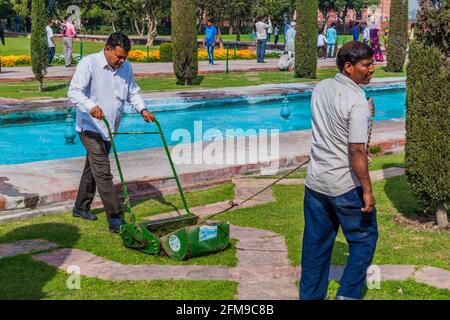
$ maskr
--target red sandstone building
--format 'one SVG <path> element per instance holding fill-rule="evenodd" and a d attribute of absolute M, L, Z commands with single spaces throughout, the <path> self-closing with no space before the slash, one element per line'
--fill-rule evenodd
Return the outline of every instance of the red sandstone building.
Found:
<path fill-rule="evenodd" d="M 356 13 L 355 10 L 349 10 L 345 18 L 341 15 L 339 13 L 331 12 L 328 17 L 328 23 L 336 22 L 341 24 L 345 23 L 346 24 L 350 24 L 354 22 L 366 22 L 369 14 L 375 13 L 375 15 L 381 17 L 382 24 L 382 28 L 388 24 L 390 13 L 390 8 L 391 0 L 382 0 L 378 6 L 372 6 L 366 9 L 363 9 L 361 13 L 359 14 Z M 323 22 L 324 18 L 323 14 L 320 11 L 319 14 L 318 19 L 321 24 Z"/>

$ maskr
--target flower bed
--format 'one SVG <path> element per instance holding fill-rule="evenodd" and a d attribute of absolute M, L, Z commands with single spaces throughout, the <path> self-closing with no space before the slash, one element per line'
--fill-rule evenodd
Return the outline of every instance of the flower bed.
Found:
<path fill-rule="evenodd" d="M 147 52 L 140 50 L 131 50 L 127 59 L 131 62 L 160 62 L 160 55 L 159 51 L 150 51 L 149 56 L 147 61 Z M 22 65 L 31 65 L 31 56 L 21 55 L 23 56 L 0 56 L 1 66 L 6 67 L 12 67 Z M 236 50 L 236 58 L 240 60 L 250 60 L 256 58 L 256 53 L 250 50 Z M 216 49 L 214 52 L 214 56 L 216 60 L 226 60 L 226 49 Z M 208 55 L 205 49 L 199 49 L 198 54 L 199 60 L 204 61 L 208 59 Z M 62 64 L 64 63 L 64 56 L 59 54 L 54 56 L 54 62 Z M 79 54 L 74 53 L 72 63 L 77 64 L 81 58 Z M 229 58 L 230 60 L 234 59 L 234 49 L 229 49 Z M 280 54 L 268 53 L 267 52 L 266 57 L 278 57 Z"/>
<path fill-rule="evenodd" d="M 2 68 L 3 67 L 13 67 L 19 65 L 29 65 L 31 62 L 31 58 L 30 56 L 22 55 L 20 56 L 0 56 L 0 60 Z"/>

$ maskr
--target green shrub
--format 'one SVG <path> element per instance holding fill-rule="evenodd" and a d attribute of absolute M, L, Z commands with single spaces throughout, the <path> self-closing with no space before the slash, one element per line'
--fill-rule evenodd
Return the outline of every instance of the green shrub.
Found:
<path fill-rule="evenodd" d="M 173 62 L 173 48 L 171 43 L 165 43 L 160 46 L 160 61 L 163 62 Z"/>
<path fill-rule="evenodd" d="M 42 92 L 43 90 L 43 81 L 46 71 L 48 63 L 48 46 L 46 32 L 46 26 L 47 24 L 45 16 L 45 0 L 32 0 L 32 16 L 31 45 L 31 58 L 32 70 L 34 74 L 36 79 L 39 83 L 39 91 Z"/>
<path fill-rule="evenodd" d="M 408 42 L 408 0 L 392 0 L 390 8 L 389 38 L 387 48 L 387 59 L 388 61 L 386 69 L 390 72 L 401 72 L 404 66 L 406 57 L 406 53 Z"/>
<path fill-rule="evenodd" d="M 373 146 L 369 147 L 369 153 L 375 155 L 377 155 L 383 151 L 382 147 L 378 146 Z"/>
<path fill-rule="evenodd" d="M 194 0 L 178 0 L 176 1 L 172 1 L 172 34 L 173 56 L 173 64 L 174 72 L 179 82 L 185 84 L 185 85 L 192 84 L 196 78 L 198 73 L 198 60 L 197 37 L 196 20 L 197 22 L 196 11 L 196 5 Z"/>
<path fill-rule="evenodd" d="M 425 207 L 438 207 L 437 216 L 438 224 L 445 226 L 445 222 L 439 223 L 440 219 L 447 220 L 447 215 L 443 208 L 445 203 L 449 203 L 450 199 L 450 112 L 449 104 L 450 98 L 450 63 L 446 60 L 446 56 L 436 47 L 428 46 L 419 41 L 413 41 L 410 46 L 409 63 L 407 70 L 407 81 L 406 156 L 405 161 L 408 180 L 416 197 Z"/>
<path fill-rule="evenodd" d="M 316 78 L 317 60 L 317 34 L 318 36 L 317 22 L 318 2 L 309 0 L 297 0 L 297 19 L 295 49 L 295 73 L 296 77 L 305 78 Z"/>

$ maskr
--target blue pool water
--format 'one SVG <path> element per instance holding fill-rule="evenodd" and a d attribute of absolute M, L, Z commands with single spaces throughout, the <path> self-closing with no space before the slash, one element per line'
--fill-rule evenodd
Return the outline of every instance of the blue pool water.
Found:
<path fill-rule="evenodd" d="M 283 100 L 283 96 L 272 96 L 257 100 L 244 98 L 236 99 L 201 101 L 193 101 L 171 105 L 166 103 L 161 104 L 153 108 L 160 122 L 167 140 L 169 144 L 189 143 L 199 139 L 200 135 L 194 136 L 194 122 L 201 121 L 202 133 L 209 129 L 219 129 L 226 137 L 226 129 L 242 129 L 246 131 L 253 128 L 257 133 L 264 129 L 269 130 L 276 129 L 282 132 L 311 129 L 310 93 L 289 95 L 289 107 L 293 116 L 288 120 L 284 120 L 280 115 Z M 73 145 L 66 144 L 64 136 L 66 128 L 64 113 L 59 118 L 53 113 L 37 113 L 30 116 L 31 121 L 20 123 L 11 119 L 18 115 L 0 116 L 0 164 L 13 164 L 84 156 L 85 151 L 78 138 Z M 367 95 L 375 99 L 376 107 L 376 120 L 400 119 L 405 117 L 405 89 L 396 87 L 382 90 L 368 90 Z M 118 136 L 117 141 L 118 151 L 131 151 L 162 146 L 159 136 Z M 156 131 L 155 125 L 144 123 L 138 114 L 127 114 L 122 121 L 120 131 Z M 185 133 L 189 132 L 192 140 L 188 141 L 172 140 L 172 134 L 178 129 L 184 129 Z M 149 100 L 149 108 L 152 109 L 153 102 Z M 235 132 L 231 135 L 242 135 L 242 133 Z"/>

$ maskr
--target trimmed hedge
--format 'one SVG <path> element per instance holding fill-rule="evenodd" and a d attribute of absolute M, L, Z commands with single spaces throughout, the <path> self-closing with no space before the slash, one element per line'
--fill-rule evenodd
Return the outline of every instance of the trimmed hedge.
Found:
<path fill-rule="evenodd" d="M 295 77 L 316 79 L 317 61 L 317 39 L 318 33 L 317 22 L 318 2 L 315 0 L 297 0 L 297 19 L 295 49 Z"/>
<path fill-rule="evenodd" d="M 163 62 L 173 62 L 173 48 L 171 43 L 166 43 L 161 45 L 159 50 L 160 52 L 160 61 Z"/>
<path fill-rule="evenodd" d="M 407 70 L 408 75 L 407 80 L 406 155 L 406 173 L 414 194 L 423 205 L 429 207 L 434 207 L 450 202 L 450 110 L 449 106 L 450 96 L 450 64 L 443 53 L 435 47 L 428 46 L 419 41 L 413 41 L 410 46 L 409 64 Z"/>
<path fill-rule="evenodd" d="M 388 60 L 386 69 L 390 72 L 402 72 L 405 63 L 407 52 L 406 53 L 408 42 L 408 0 L 392 0 L 390 10 L 389 37 L 387 47 L 387 60 Z"/>
<path fill-rule="evenodd" d="M 43 82 L 45 74 L 48 64 L 48 47 L 46 31 L 46 26 L 47 24 L 45 16 L 45 0 L 32 0 L 32 15 L 31 44 L 31 58 L 32 70 L 34 74 L 36 79 L 39 83 L 39 91 L 42 92 L 43 90 Z"/>
<path fill-rule="evenodd" d="M 172 34 L 173 56 L 173 64 L 174 72 L 179 82 L 188 85 L 192 84 L 196 79 L 198 72 L 198 60 L 197 37 L 196 20 L 197 22 L 196 11 L 196 5 L 194 0 L 177 0 L 172 2 Z"/>

